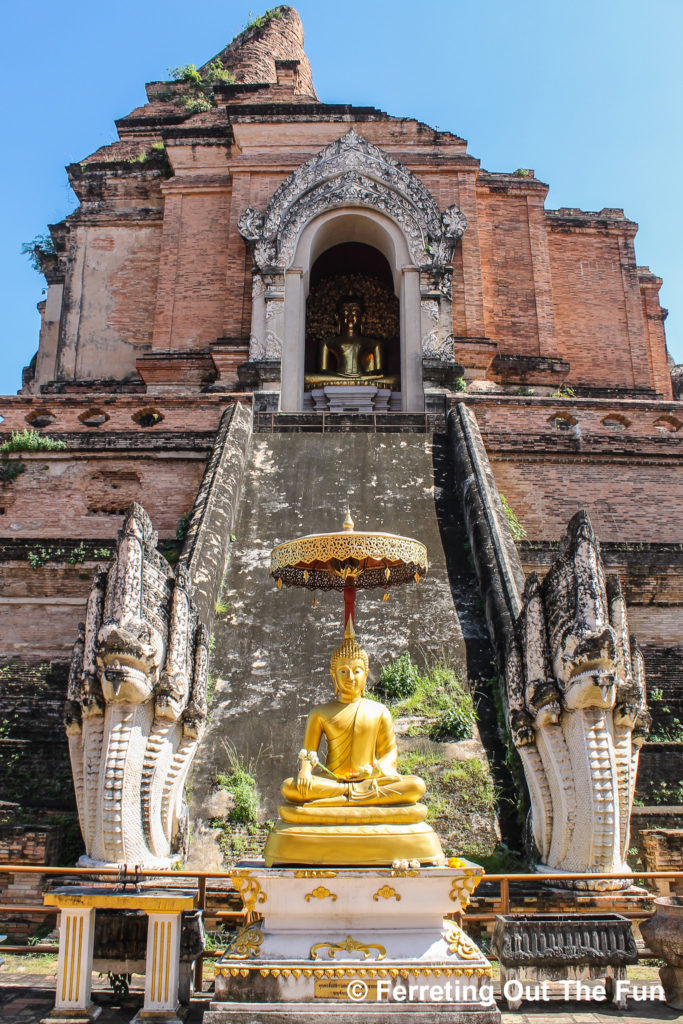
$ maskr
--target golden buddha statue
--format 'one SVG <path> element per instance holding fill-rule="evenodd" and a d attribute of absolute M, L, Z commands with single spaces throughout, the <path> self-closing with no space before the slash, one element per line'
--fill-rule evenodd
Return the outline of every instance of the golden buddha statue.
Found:
<path fill-rule="evenodd" d="M 363 337 L 362 326 L 364 310 L 360 300 L 351 295 L 339 300 L 336 313 L 337 335 L 320 340 L 318 348 L 318 369 L 321 374 L 331 374 L 351 378 L 356 378 L 369 375 L 381 376 L 383 368 L 383 343 L 380 339 Z"/>
<path fill-rule="evenodd" d="M 379 338 L 363 336 L 364 309 L 361 300 L 350 294 L 338 302 L 335 318 L 337 333 L 318 341 L 316 373 L 306 375 L 305 381 L 307 389 L 342 384 L 369 385 L 396 390 L 399 386 L 398 376 L 387 377 L 384 373 L 384 342 Z"/>
<path fill-rule="evenodd" d="M 364 696 L 368 675 L 368 656 L 351 635 L 347 636 L 331 657 L 331 672 L 335 689 L 334 699 L 313 709 L 308 717 L 297 777 L 286 779 L 280 790 L 287 802 L 278 808 L 281 820 L 269 835 L 265 851 L 266 865 L 291 864 L 382 865 L 398 860 L 444 863 L 438 837 L 425 822 L 427 808 L 418 802 L 427 788 L 418 776 L 402 775 L 397 770 L 397 747 L 391 714 L 383 704 Z M 328 747 L 324 765 L 318 754 L 323 737 Z"/>

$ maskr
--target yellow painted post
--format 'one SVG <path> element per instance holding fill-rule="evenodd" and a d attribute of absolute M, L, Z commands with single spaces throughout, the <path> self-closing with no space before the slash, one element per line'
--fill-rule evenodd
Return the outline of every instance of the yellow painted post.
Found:
<path fill-rule="evenodd" d="M 165 912 L 148 911 L 148 931 L 146 957 L 145 992 L 143 1008 L 134 1020 L 140 1023 L 154 1015 L 164 1015 L 164 1022 L 176 1016 L 180 1022 L 178 993 L 181 922 L 181 911 Z"/>
<path fill-rule="evenodd" d="M 95 908 L 61 908 L 58 968 L 56 988 L 55 1007 L 47 1019 L 64 1019 L 66 1015 L 71 1020 L 93 1021 L 99 1014 L 102 1008 L 93 1005 L 91 998 L 91 986 L 95 913 Z"/>

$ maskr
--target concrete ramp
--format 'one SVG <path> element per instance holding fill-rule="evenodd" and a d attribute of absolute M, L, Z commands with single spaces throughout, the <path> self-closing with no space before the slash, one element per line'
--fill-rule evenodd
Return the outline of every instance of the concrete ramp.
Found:
<path fill-rule="evenodd" d="M 226 741 L 248 759 L 256 759 L 259 790 L 266 815 L 275 818 L 281 780 L 295 771 L 308 709 L 332 695 L 329 656 L 342 638 L 343 601 L 340 592 L 316 593 L 316 608 L 310 591 L 277 587 L 269 575 L 269 554 L 274 545 L 304 534 L 340 530 L 348 502 L 357 530 L 373 529 L 413 536 L 427 545 L 431 571 L 419 584 L 393 588 L 388 601 L 382 602 L 383 590 L 359 592 L 357 603 L 356 634 L 370 655 L 370 681 L 376 680 L 383 665 L 408 649 L 417 663 L 449 660 L 466 670 L 466 642 L 480 647 L 488 643 L 481 613 L 477 610 L 478 592 L 463 546 L 465 540 L 449 470 L 445 443 L 428 434 L 295 433 L 254 435 L 244 478 L 242 496 L 221 597 L 225 609 L 215 616 L 211 672 L 216 680 L 208 727 L 195 761 L 190 811 L 191 820 L 210 818 L 207 801 L 217 772 L 227 770 Z"/>

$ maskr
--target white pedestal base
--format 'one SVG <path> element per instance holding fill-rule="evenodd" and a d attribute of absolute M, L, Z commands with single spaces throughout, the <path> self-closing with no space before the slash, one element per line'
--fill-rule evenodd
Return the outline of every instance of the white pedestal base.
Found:
<path fill-rule="evenodd" d="M 463 910 L 483 871 L 478 866 L 462 861 L 460 867 L 429 867 L 400 871 L 385 868 L 348 869 L 242 868 L 234 880 L 249 911 L 263 914 L 263 920 L 245 926 L 216 965 L 215 999 L 205 1017 L 205 1024 L 253 1021 L 262 1017 L 273 1022 L 342 1019 L 347 1023 L 381 1021 L 409 1014 L 414 1024 L 447 1019 L 452 1024 L 461 1020 L 476 1024 L 494 1024 L 501 1018 L 493 1000 L 490 963 L 467 935 L 443 914 Z"/>
<path fill-rule="evenodd" d="M 351 412 L 368 413 L 389 411 L 392 393 L 389 389 L 368 385 L 329 385 L 321 388 L 310 391 L 315 411 L 327 411 L 337 413 Z"/>

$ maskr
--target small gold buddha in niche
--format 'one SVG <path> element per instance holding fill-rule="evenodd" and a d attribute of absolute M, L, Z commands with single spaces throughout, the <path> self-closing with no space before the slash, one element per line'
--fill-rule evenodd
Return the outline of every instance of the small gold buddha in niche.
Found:
<path fill-rule="evenodd" d="M 273 829 L 266 844 L 265 865 L 283 863 L 357 865 L 391 864 L 396 859 L 417 860 L 431 864 L 444 862 L 438 837 L 425 822 L 427 810 L 419 801 L 427 788 L 420 777 L 399 774 L 396 740 L 391 715 L 385 706 L 364 696 L 368 675 L 368 655 L 353 638 L 347 636 L 331 657 L 331 673 L 335 688 L 335 699 L 314 708 L 309 715 L 297 775 L 284 781 L 280 791 L 287 802 L 278 808 L 281 820 Z M 317 755 L 324 737 L 328 745 L 324 764 Z"/>
<path fill-rule="evenodd" d="M 335 320 L 337 327 L 337 335 L 321 339 L 318 345 L 318 373 L 330 377 L 338 376 L 344 378 L 379 377 L 383 372 L 383 362 L 384 344 L 379 338 L 363 337 L 364 308 L 360 300 L 352 295 L 343 298 L 338 302 Z"/>

